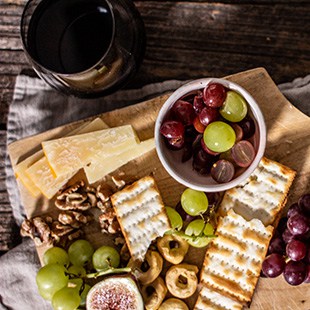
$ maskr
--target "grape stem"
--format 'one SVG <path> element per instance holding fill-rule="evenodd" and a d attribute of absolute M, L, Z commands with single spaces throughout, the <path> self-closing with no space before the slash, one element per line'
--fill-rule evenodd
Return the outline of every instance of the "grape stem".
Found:
<path fill-rule="evenodd" d="M 111 267 L 105 270 L 100 271 L 93 273 L 88 274 L 84 277 L 87 278 L 96 278 L 102 276 L 103 276 L 111 274 L 128 273 L 132 271 L 133 270 L 129 267 L 119 268 L 115 268 Z"/>

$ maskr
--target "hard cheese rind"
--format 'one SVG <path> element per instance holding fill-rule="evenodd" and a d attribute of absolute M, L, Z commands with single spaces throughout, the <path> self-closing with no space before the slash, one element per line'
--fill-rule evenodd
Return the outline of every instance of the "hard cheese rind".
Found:
<path fill-rule="evenodd" d="M 119 154 L 127 147 L 132 144 L 137 144 L 139 141 L 131 125 L 126 125 L 118 127 L 107 129 L 89 133 L 42 142 L 42 145 L 45 155 L 52 170 L 55 174 L 55 176 L 71 173 L 72 171 L 76 171 L 90 163 L 92 160 L 92 156 L 100 156 L 101 160 L 103 160 L 108 157 L 114 156 Z"/>
<path fill-rule="evenodd" d="M 220 218 L 216 232 L 217 237 L 213 240 L 207 250 L 201 272 L 201 281 L 202 285 L 207 287 L 239 302 L 243 304 L 250 303 L 257 282 L 260 275 L 261 267 L 267 251 L 269 242 L 272 236 L 273 230 L 273 226 L 265 227 L 261 221 L 257 219 L 253 219 L 249 221 L 238 215 L 231 209 L 225 216 Z"/>
<path fill-rule="evenodd" d="M 245 182 L 226 192 L 219 208 L 219 215 L 224 216 L 229 209 L 233 209 L 236 213 L 241 215 L 248 220 L 255 218 L 259 219 L 266 225 L 273 224 L 276 218 L 284 205 L 285 200 L 296 173 L 289 168 L 267 158 L 263 158 L 256 169 L 252 174 Z"/>
<path fill-rule="evenodd" d="M 133 260 L 143 260 L 148 249 L 152 241 L 161 236 L 171 228 L 162 199 L 155 183 L 154 177 L 146 176 L 111 196 L 111 201 L 120 225 Z"/>

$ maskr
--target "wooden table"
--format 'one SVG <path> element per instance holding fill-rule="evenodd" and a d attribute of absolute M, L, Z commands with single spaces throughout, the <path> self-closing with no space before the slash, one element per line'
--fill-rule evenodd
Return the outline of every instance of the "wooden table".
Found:
<path fill-rule="evenodd" d="M 220 77 L 260 66 L 265 67 L 276 83 L 288 82 L 297 77 L 301 77 L 309 74 L 310 64 L 310 6 L 309 1 L 297 0 L 255 0 L 249 1 L 243 0 L 199 1 L 157 1 L 134 1 L 145 23 L 147 40 L 146 52 L 143 64 L 136 76 L 127 87 L 138 87 L 148 83 L 163 81 L 169 79 L 189 79 L 210 76 Z M 25 0 L 0 0 L 0 158 L 0 251 L 5 252 L 16 244 L 18 240 L 5 185 L 4 159 L 6 155 L 6 124 L 9 104 L 12 100 L 13 90 L 16 76 L 23 70 L 29 71 L 30 67 L 23 52 L 19 36 L 19 24 Z"/>

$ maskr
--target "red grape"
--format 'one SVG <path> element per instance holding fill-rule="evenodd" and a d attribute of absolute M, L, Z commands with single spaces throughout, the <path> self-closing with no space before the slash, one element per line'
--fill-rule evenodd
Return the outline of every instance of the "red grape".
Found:
<path fill-rule="evenodd" d="M 199 91 L 197 95 L 194 97 L 193 106 L 194 110 L 196 114 L 199 114 L 201 111 L 205 106 L 204 102 L 203 101 L 202 92 Z"/>
<path fill-rule="evenodd" d="M 254 159 L 256 154 L 253 146 L 249 141 L 243 140 L 238 142 L 232 147 L 231 152 L 232 157 L 237 165 L 241 167 L 247 167 L 251 164 Z"/>
<path fill-rule="evenodd" d="M 226 160 L 222 159 L 214 163 L 211 169 L 211 175 L 213 179 L 219 183 L 225 183 L 231 181 L 234 175 L 235 171 L 234 165 L 230 162 Z"/>
<path fill-rule="evenodd" d="M 306 276 L 304 280 L 304 283 L 310 283 L 310 265 L 308 264 L 306 268 Z"/>
<path fill-rule="evenodd" d="M 279 276 L 284 270 L 286 264 L 285 261 L 284 257 L 282 255 L 275 253 L 273 253 L 266 257 L 262 265 L 262 271 L 265 276 L 272 278 Z"/>
<path fill-rule="evenodd" d="M 308 232 L 310 228 L 308 219 L 304 216 L 300 214 L 295 214 L 288 219 L 287 226 L 290 231 L 293 235 L 304 235 Z"/>
<path fill-rule="evenodd" d="M 294 239 L 287 244 L 286 249 L 286 253 L 288 257 L 294 261 L 298 261 L 303 259 L 306 255 L 307 251 L 307 249 L 306 245 L 302 242 L 298 240 L 294 240 Z"/>
<path fill-rule="evenodd" d="M 163 136 L 169 139 L 174 139 L 183 138 L 184 134 L 184 127 L 182 123 L 178 121 L 169 120 L 171 121 L 166 121 L 161 125 L 160 132 Z"/>
<path fill-rule="evenodd" d="M 166 145 L 167 145 L 169 149 L 174 150 L 179 150 L 183 148 L 184 144 L 185 144 L 184 139 L 183 137 L 178 137 L 180 138 L 167 138 L 166 141 Z"/>
<path fill-rule="evenodd" d="M 201 145 L 204 151 L 211 155 L 215 156 L 221 154 L 216 152 L 215 152 L 209 149 L 206 145 L 204 141 L 204 139 L 199 140 L 201 141 Z"/>
<path fill-rule="evenodd" d="M 237 124 L 236 123 L 232 123 L 230 124 L 233 129 L 234 129 L 236 136 L 236 142 L 238 142 L 242 140 L 243 136 L 243 131 L 241 127 Z"/>
<path fill-rule="evenodd" d="M 202 133 L 203 133 L 206 127 L 206 126 L 201 123 L 198 115 L 194 120 L 193 123 L 193 125 L 197 132 Z"/>
<path fill-rule="evenodd" d="M 221 107 L 226 98 L 226 92 L 227 92 L 224 86 L 220 84 L 216 83 L 211 83 L 204 88 L 203 93 L 203 98 L 204 102 L 208 107 L 217 108 Z"/>
<path fill-rule="evenodd" d="M 175 102 L 172 108 L 172 111 L 173 113 L 177 118 L 180 121 L 185 125 L 189 125 L 192 124 L 195 117 L 195 112 L 192 104 L 186 101 L 182 100 L 179 100 Z"/>
<path fill-rule="evenodd" d="M 285 254 L 285 244 L 281 237 L 276 237 L 276 236 L 271 239 L 268 249 L 268 253 L 270 254 L 275 253 L 281 254 L 281 255 Z"/>
<path fill-rule="evenodd" d="M 307 268 L 305 264 L 301 261 L 295 262 L 297 261 L 289 261 L 286 265 L 284 271 L 284 277 L 287 282 L 292 285 L 298 285 L 302 283 L 305 280 L 306 276 Z"/>
<path fill-rule="evenodd" d="M 204 107 L 200 113 L 199 114 L 199 119 L 201 123 L 205 126 L 206 126 L 212 122 L 217 120 L 219 117 L 219 111 L 216 109 L 208 107 Z"/>
<path fill-rule="evenodd" d="M 291 231 L 287 228 L 286 228 L 283 233 L 282 236 L 283 241 L 287 244 L 289 242 L 296 237 L 290 232 Z"/>
<path fill-rule="evenodd" d="M 253 135 L 255 132 L 255 124 L 252 118 L 248 117 L 246 117 L 241 121 L 237 124 L 241 127 L 243 131 L 243 139 L 248 139 L 253 136 Z"/>
<path fill-rule="evenodd" d="M 310 216 L 310 194 L 304 194 L 304 195 L 300 197 L 298 201 L 298 205 L 299 205 L 303 212 L 309 216 Z"/>
<path fill-rule="evenodd" d="M 300 207 L 298 204 L 299 203 L 295 203 L 293 204 L 292 204 L 289 208 L 287 212 L 287 217 L 290 218 L 290 217 L 295 215 L 296 214 L 301 214 L 302 212 L 301 208 Z"/>
<path fill-rule="evenodd" d="M 196 149 L 198 150 L 194 151 L 193 160 L 193 169 L 197 171 L 200 174 L 204 175 L 210 173 L 212 165 L 216 160 L 217 157 L 211 156 L 212 155 L 206 153 L 202 148 L 198 148 Z"/>

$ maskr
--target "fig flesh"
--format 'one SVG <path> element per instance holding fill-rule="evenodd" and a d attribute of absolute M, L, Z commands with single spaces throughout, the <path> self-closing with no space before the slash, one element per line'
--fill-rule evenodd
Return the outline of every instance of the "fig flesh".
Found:
<path fill-rule="evenodd" d="M 87 296 L 86 305 L 86 310 L 144 310 L 144 305 L 143 300 L 137 285 L 131 277 L 127 276 L 123 277 L 116 276 L 112 276 L 105 279 L 99 282 L 92 287 L 89 292 Z"/>

